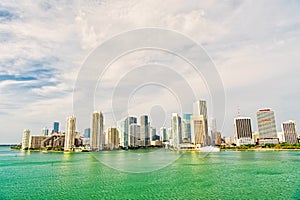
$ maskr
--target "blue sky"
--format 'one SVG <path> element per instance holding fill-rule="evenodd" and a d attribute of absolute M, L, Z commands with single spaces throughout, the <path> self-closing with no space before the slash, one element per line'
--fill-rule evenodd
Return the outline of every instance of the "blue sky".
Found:
<path fill-rule="evenodd" d="M 280 123 L 292 119 L 300 122 L 300 108 L 297 101 L 300 97 L 299 80 L 300 70 L 299 66 L 300 34 L 300 1 L 237 1 L 233 0 L 213 1 L 177 1 L 99 1 L 24 1 L 18 2 L 6 0 L 0 1 L 0 143 L 20 143 L 23 129 L 30 129 L 33 135 L 39 135 L 43 127 L 53 128 L 53 121 L 60 121 L 63 131 L 66 117 L 73 114 L 73 91 L 77 76 L 83 63 L 95 48 L 112 36 L 124 31 L 146 27 L 159 27 L 177 31 L 191 38 L 204 47 L 216 66 L 224 85 L 226 96 L 226 112 L 224 124 L 219 123 L 223 119 L 217 119 L 218 129 L 222 129 L 223 134 L 233 136 L 233 120 L 239 107 L 243 116 L 252 117 L 253 130 L 257 130 L 255 114 L 259 108 L 269 107 L 275 110 L 278 130 L 280 131 Z M 138 66 L 157 58 L 161 63 L 170 65 L 184 74 L 199 92 L 199 97 L 208 98 L 209 94 L 202 80 L 193 80 L 192 71 L 181 61 L 160 53 L 146 52 L 138 52 L 119 60 L 108 70 L 100 84 L 105 85 L 106 91 L 96 91 L 95 96 L 96 102 L 95 109 L 99 109 L 109 116 L 111 111 L 107 108 L 111 101 L 110 96 L 105 94 L 112 90 L 127 66 Z M 138 115 L 151 112 L 151 106 L 161 104 L 168 113 L 176 111 L 176 106 L 169 103 L 172 98 L 166 91 L 148 87 L 149 92 L 141 90 L 130 101 L 136 106 L 130 107 L 130 113 Z M 81 133 L 89 124 L 89 118 L 78 122 L 78 129 Z M 150 91 L 159 96 L 159 101 L 151 99 Z M 113 124 L 107 116 L 106 123 L 107 127 Z M 173 86 L 180 87 L 181 82 L 173 81 Z M 134 85 L 135 81 L 129 82 Z"/>

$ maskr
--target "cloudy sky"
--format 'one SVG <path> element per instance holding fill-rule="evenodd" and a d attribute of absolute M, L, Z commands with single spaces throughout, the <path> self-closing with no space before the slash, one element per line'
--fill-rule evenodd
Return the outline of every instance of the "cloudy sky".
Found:
<path fill-rule="evenodd" d="M 23 129 L 30 129 L 33 135 L 39 135 L 43 126 L 52 129 L 53 121 L 59 121 L 64 131 L 66 116 L 77 114 L 73 105 L 77 79 L 85 62 L 97 47 L 115 35 L 135 29 L 150 27 L 154 27 L 172 30 L 190 38 L 203 47 L 217 70 L 222 81 L 226 97 L 225 121 L 215 110 L 213 115 L 210 91 L 207 87 L 205 77 L 197 75 L 191 66 L 166 52 L 155 50 L 142 49 L 120 58 L 110 65 L 98 80 L 93 96 L 94 102 L 93 109 L 104 111 L 106 126 L 114 126 L 113 116 L 125 109 L 129 114 L 138 115 L 147 113 L 152 114 L 153 124 L 158 127 L 169 124 L 169 116 L 171 112 L 186 113 L 192 112 L 192 103 L 196 98 L 207 99 L 209 116 L 216 115 L 218 127 L 224 135 L 234 135 L 233 119 L 237 114 L 239 108 L 242 116 L 250 116 L 252 120 L 253 130 L 257 130 L 255 115 L 257 109 L 267 107 L 275 110 L 278 131 L 282 130 L 279 123 L 291 119 L 300 123 L 300 107 L 298 103 L 300 97 L 299 80 L 300 70 L 299 66 L 300 60 L 300 1 L 237 1 L 233 0 L 213 1 L 140 1 L 136 0 L 122 1 L 89 0 L 84 1 L 19 1 L 0 1 L 0 144 L 21 142 Z M 79 132 L 89 126 L 89 117 L 77 115 Z M 128 104 L 126 108 L 120 108 L 118 102 L 124 98 Z M 188 100 L 177 99 L 181 95 L 190 97 L 190 104 L 186 105 Z M 142 80 L 147 80 L 149 84 L 144 84 Z M 174 40 L 174 45 L 181 42 Z M 150 80 L 145 77 L 156 77 Z M 190 87 L 194 95 L 188 91 Z"/>

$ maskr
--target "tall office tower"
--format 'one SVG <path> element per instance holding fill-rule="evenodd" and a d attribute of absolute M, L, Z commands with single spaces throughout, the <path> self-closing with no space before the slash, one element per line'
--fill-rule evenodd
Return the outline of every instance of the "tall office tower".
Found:
<path fill-rule="evenodd" d="M 149 126 L 149 133 L 150 141 L 155 141 L 156 139 L 156 128 L 151 126 Z"/>
<path fill-rule="evenodd" d="M 191 132 L 192 134 L 191 139 L 191 143 L 196 145 L 197 148 L 203 147 L 207 145 L 208 136 L 207 135 L 208 129 L 207 124 L 203 115 L 199 115 L 201 116 L 192 116 L 191 119 Z"/>
<path fill-rule="evenodd" d="M 190 121 L 192 114 L 183 114 L 182 123 L 182 130 L 183 140 L 187 142 L 190 142 L 191 140 L 191 125 Z"/>
<path fill-rule="evenodd" d="M 211 127 L 210 125 L 211 131 L 211 141 L 212 139 L 211 144 L 214 145 L 216 144 L 216 135 L 217 129 L 216 118 L 211 118 Z"/>
<path fill-rule="evenodd" d="M 207 112 L 206 101 L 202 100 L 200 100 L 193 103 L 193 116 L 191 116 L 191 143 L 196 145 L 196 148 L 199 148 L 207 145 L 208 143 L 208 131 Z"/>
<path fill-rule="evenodd" d="M 90 128 L 86 128 L 85 130 L 84 128 L 84 138 L 90 138 L 90 134 L 91 130 Z"/>
<path fill-rule="evenodd" d="M 283 122 L 282 125 L 282 129 L 284 136 L 285 142 L 292 144 L 297 144 L 298 142 L 298 135 L 296 127 L 296 122 L 291 120 L 287 122 Z"/>
<path fill-rule="evenodd" d="M 92 126 L 90 141 L 90 146 L 92 151 L 97 151 L 102 150 L 102 146 L 103 130 L 104 125 L 103 124 L 103 114 L 100 112 L 95 111 L 92 116 L 92 123 L 91 128 Z"/>
<path fill-rule="evenodd" d="M 203 115 L 206 120 L 207 118 L 207 110 L 206 101 L 204 100 L 199 100 L 193 103 L 193 114 L 194 116 L 198 116 Z"/>
<path fill-rule="evenodd" d="M 27 129 L 23 131 L 22 142 L 22 147 L 20 147 L 24 150 L 29 148 L 30 140 L 30 130 Z"/>
<path fill-rule="evenodd" d="M 72 116 L 71 116 L 67 118 L 66 123 L 65 141 L 64 147 L 64 151 L 72 151 L 74 147 L 74 143 L 76 134 L 76 117 Z"/>
<path fill-rule="evenodd" d="M 140 138 L 140 125 L 135 124 L 137 123 L 132 123 L 130 124 L 129 125 L 129 133 L 128 146 L 132 147 L 136 147 L 139 146 L 138 143 L 138 138 Z"/>
<path fill-rule="evenodd" d="M 130 132 L 130 125 L 133 124 L 137 124 L 137 118 L 132 116 L 127 116 L 129 117 L 126 117 L 120 121 L 118 123 L 118 127 L 120 131 L 120 146 L 126 148 L 131 145 L 128 144 L 132 143 L 131 139 L 133 139 L 129 132 Z"/>
<path fill-rule="evenodd" d="M 140 117 L 140 138 L 142 146 L 148 146 L 150 145 L 149 128 L 149 117 L 146 115 L 144 115 Z"/>
<path fill-rule="evenodd" d="M 58 133 L 59 131 L 59 122 L 54 122 L 54 126 L 53 133 Z"/>
<path fill-rule="evenodd" d="M 48 136 L 49 134 L 49 129 L 47 129 L 46 127 L 42 129 L 42 135 L 44 136 Z"/>
<path fill-rule="evenodd" d="M 166 142 L 167 140 L 167 131 L 165 127 L 161 127 L 160 130 L 160 137 L 162 142 Z"/>
<path fill-rule="evenodd" d="M 176 149 L 179 149 L 180 145 L 182 142 L 182 127 L 181 118 L 177 113 L 173 113 L 172 115 L 172 119 L 171 123 L 172 131 L 173 147 Z"/>
<path fill-rule="evenodd" d="M 170 145 L 172 146 L 173 145 L 172 142 L 173 144 L 172 131 L 172 127 L 169 127 L 167 130 L 167 140 L 168 140 Z"/>
<path fill-rule="evenodd" d="M 262 109 L 258 111 L 257 112 L 257 119 L 259 135 L 260 139 L 267 138 L 277 138 L 277 133 L 275 119 L 274 111 L 272 111 L 269 109 Z"/>
<path fill-rule="evenodd" d="M 215 145 L 221 145 L 222 143 L 221 132 L 216 132 L 216 141 Z"/>
<path fill-rule="evenodd" d="M 251 119 L 252 118 L 246 117 L 239 117 L 234 119 L 235 131 L 235 142 L 237 146 L 244 145 L 246 145 L 253 144 L 252 137 Z"/>
<path fill-rule="evenodd" d="M 110 150 L 117 149 L 119 148 L 120 140 L 119 136 L 119 132 L 117 128 L 114 128 L 110 127 L 109 129 L 108 127 L 107 133 L 108 147 Z"/>

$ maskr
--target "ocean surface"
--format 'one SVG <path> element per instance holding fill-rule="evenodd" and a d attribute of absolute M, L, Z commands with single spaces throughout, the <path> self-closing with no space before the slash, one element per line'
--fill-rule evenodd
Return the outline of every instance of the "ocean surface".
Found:
<path fill-rule="evenodd" d="M 22 152 L 1 146 L 0 151 L 0 199 L 134 199 L 300 199 L 300 151 L 284 151 L 250 152 L 224 151 L 217 153 L 200 154 L 196 152 L 177 153 L 164 150 L 150 150 L 99 152 L 94 153 L 28 152 Z"/>

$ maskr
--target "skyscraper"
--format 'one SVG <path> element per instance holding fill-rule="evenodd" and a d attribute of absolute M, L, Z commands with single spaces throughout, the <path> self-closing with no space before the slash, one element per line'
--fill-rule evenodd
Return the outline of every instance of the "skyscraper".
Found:
<path fill-rule="evenodd" d="M 194 116 L 194 114 L 191 118 L 191 131 L 192 135 L 191 139 L 191 143 L 196 145 L 197 148 L 203 147 L 207 145 L 207 141 L 208 137 L 207 135 L 208 129 L 206 121 L 203 115 L 198 116 Z"/>
<path fill-rule="evenodd" d="M 254 144 L 253 143 L 252 136 L 251 119 L 252 118 L 246 117 L 239 117 L 234 119 L 235 131 L 235 141 L 237 146 L 244 145 Z"/>
<path fill-rule="evenodd" d="M 30 140 L 30 130 L 27 129 L 23 131 L 22 142 L 22 147 L 20 147 L 24 150 L 28 149 L 29 148 Z"/>
<path fill-rule="evenodd" d="M 179 149 L 180 146 L 179 146 L 182 142 L 182 127 L 181 118 L 177 113 L 173 113 L 172 116 L 171 126 L 172 128 L 172 134 L 173 146 L 175 149 Z"/>
<path fill-rule="evenodd" d="M 126 148 L 131 145 L 128 144 L 132 143 L 131 144 L 135 142 L 130 140 L 134 140 L 134 139 L 130 133 L 130 125 L 133 124 L 137 124 L 137 118 L 132 116 L 127 116 L 129 117 L 126 117 L 117 124 L 119 124 L 118 127 L 120 131 L 120 146 Z"/>
<path fill-rule="evenodd" d="M 73 116 L 71 116 L 67 118 L 66 123 L 65 141 L 64 147 L 64 151 L 72 151 L 74 147 L 75 138 L 76 134 L 76 118 Z"/>
<path fill-rule="evenodd" d="M 102 150 L 102 146 L 103 130 L 103 114 L 100 112 L 95 111 L 93 114 L 92 119 L 92 127 L 90 141 L 90 146 L 92 151 L 97 151 Z"/>
<path fill-rule="evenodd" d="M 149 119 L 148 115 L 144 115 L 140 117 L 140 139 L 143 146 L 148 146 L 150 145 L 149 128 Z"/>
<path fill-rule="evenodd" d="M 86 128 L 84 131 L 84 138 L 90 138 L 90 134 L 91 130 L 90 128 Z"/>
<path fill-rule="evenodd" d="M 119 135 L 119 131 L 115 128 L 110 127 L 111 128 L 108 128 L 107 132 L 108 148 L 111 150 L 120 148 L 119 147 L 120 142 Z"/>
<path fill-rule="evenodd" d="M 191 125 L 190 121 L 192 114 L 183 114 L 182 123 L 182 131 L 183 139 L 186 141 L 190 142 L 191 140 Z"/>
<path fill-rule="evenodd" d="M 196 145 L 196 148 L 199 148 L 207 145 L 208 141 L 208 131 L 207 112 L 206 101 L 204 100 L 200 100 L 193 103 L 193 116 L 191 116 L 191 143 Z"/>
<path fill-rule="evenodd" d="M 59 131 L 59 122 L 54 122 L 54 126 L 53 133 L 58 133 Z"/>
<path fill-rule="evenodd" d="M 151 126 L 149 128 L 149 135 L 150 141 L 155 141 L 156 139 L 156 128 Z"/>
<path fill-rule="evenodd" d="M 167 131 L 165 127 L 161 127 L 160 130 L 160 134 L 161 140 L 162 142 L 166 142 L 168 140 L 167 135 Z"/>
<path fill-rule="evenodd" d="M 211 118 L 211 127 L 210 125 L 211 137 L 212 143 L 210 144 L 215 145 L 216 143 L 216 137 L 217 127 L 216 118 Z"/>
<path fill-rule="evenodd" d="M 206 120 L 207 118 L 207 110 L 206 101 L 204 100 L 199 100 L 193 103 L 193 114 L 194 116 L 198 116 L 203 115 Z"/>
<path fill-rule="evenodd" d="M 296 127 L 296 122 L 291 120 L 287 122 L 283 122 L 282 125 L 282 129 L 284 136 L 285 142 L 292 144 L 297 144 L 298 142 L 298 138 L 297 140 L 298 135 Z"/>
<path fill-rule="evenodd" d="M 129 137 L 128 146 L 135 147 L 139 146 L 138 145 L 138 138 L 140 138 L 140 125 L 136 124 L 137 123 L 133 123 L 129 125 Z"/>
<path fill-rule="evenodd" d="M 42 135 L 44 136 L 48 136 L 49 134 L 49 129 L 47 129 L 46 127 L 42 129 Z"/>
<path fill-rule="evenodd" d="M 262 109 L 258 111 L 257 112 L 257 119 L 259 135 L 260 139 L 267 138 L 277 138 L 277 133 L 275 119 L 274 111 L 272 111 L 269 109 Z"/>

